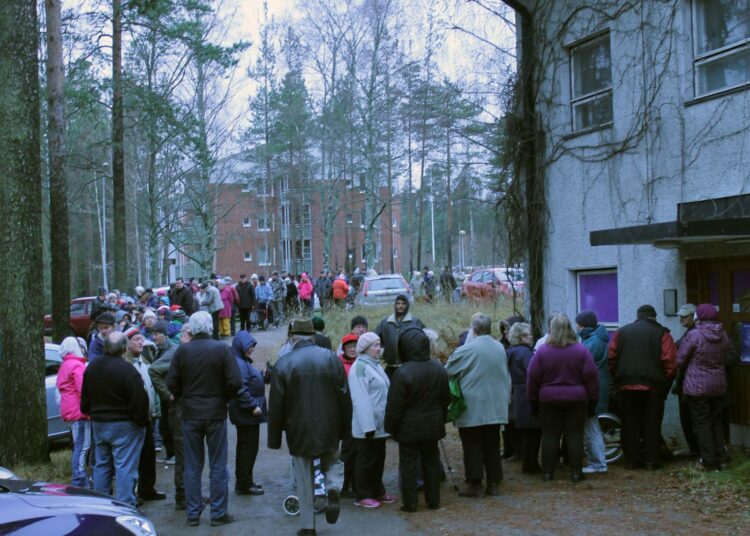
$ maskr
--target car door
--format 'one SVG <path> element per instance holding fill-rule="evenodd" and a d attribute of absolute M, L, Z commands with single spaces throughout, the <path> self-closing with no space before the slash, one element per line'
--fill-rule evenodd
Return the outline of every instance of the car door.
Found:
<path fill-rule="evenodd" d="M 45 392 L 47 413 L 48 431 L 48 439 L 55 439 L 64 437 L 69 434 L 69 427 L 62 419 L 60 410 L 60 406 L 57 400 L 57 389 L 56 384 L 57 378 L 57 374 L 62 363 L 62 359 L 56 346 L 45 346 Z"/>

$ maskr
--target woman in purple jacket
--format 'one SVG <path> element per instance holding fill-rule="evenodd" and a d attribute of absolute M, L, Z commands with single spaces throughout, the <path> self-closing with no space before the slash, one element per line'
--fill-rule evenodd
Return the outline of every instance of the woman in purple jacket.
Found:
<path fill-rule="evenodd" d="M 577 342 L 577 338 L 566 315 L 560 313 L 551 320 L 548 339 L 535 353 L 529 365 L 527 376 L 527 393 L 534 412 L 539 414 L 542 428 L 542 458 L 543 480 L 548 481 L 552 480 L 559 456 L 561 433 L 565 433 L 572 482 L 583 481 L 582 467 L 583 457 L 583 432 L 587 414 L 593 415 L 599 394 L 599 380 L 597 368 L 591 354 L 585 346 Z"/>
<path fill-rule="evenodd" d="M 689 407 L 701 457 L 701 468 L 708 470 L 719 470 L 728 460 L 725 446 L 721 412 L 722 400 L 727 388 L 727 381 L 725 367 L 730 344 L 728 337 L 718 319 L 718 312 L 712 304 L 701 304 L 696 309 L 697 326 L 687 332 L 680 345 L 677 357 L 678 366 L 684 371 L 683 396 Z"/>

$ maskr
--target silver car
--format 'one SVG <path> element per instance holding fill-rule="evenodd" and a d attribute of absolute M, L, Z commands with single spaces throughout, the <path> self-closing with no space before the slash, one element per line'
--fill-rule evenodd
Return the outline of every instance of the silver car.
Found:
<path fill-rule="evenodd" d="M 361 285 L 360 290 L 355 299 L 355 306 L 360 306 L 364 307 L 373 306 L 379 306 L 393 304 L 397 296 L 401 294 L 407 296 L 409 303 L 413 303 L 414 298 L 406 281 L 400 274 L 383 274 L 381 275 L 365 277 Z"/>
<path fill-rule="evenodd" d="M 58 399 L 56 383 L 57 379 L 57 375 L 62 363 L 62 358 L 59 352 L 59 346 L 55 344 L 45 343 L 45 381 L 48 433 L 48 438 L 50 441 L 70 438 L 70 426 L 62 420 Z"/>

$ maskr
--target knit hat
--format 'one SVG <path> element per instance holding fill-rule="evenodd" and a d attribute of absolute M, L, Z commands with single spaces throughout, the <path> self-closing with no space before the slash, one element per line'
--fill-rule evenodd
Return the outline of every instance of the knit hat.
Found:
<path fill-rule="evenodd" d="M 718 310 L 711 304 L 705 303 L 697 306 L 695 313 L 699 321 L 714 321 L 718 319 Z"/>
<path fill-rule="evenodd" d="M 290 328 L 290 334 L 295 335 L 314 335 L 315 331 L 312 321 L 309 319 L 296 319 L 292 321 Z"/>
<path fill-rule="evenodd" d="M 594 328 L 598 325 L 598 320 L 596 314 L 591 310 L 582 310 L 575 318 L 575 322 L 583 328 Z"/>
<path fill-rule="evenodd" d="M 168 335 L 169 329 L 169 324 L 167 321 L 163 320 L 159 320 L 154 326 L 152 329 L 153 334 L 154 333 L 160 333 L 166 335 Z"/>
<path fill-rule="evenodd" d="M 132 327 L 130 328 L 124 332 L 126 336 L 130 339 L 137 335 L 143 335 L 139 328 L 137 327 Z"/>
<path fill-rule="evenodd" d="M 677 313 L 678 316 L 683 317 L 693 316 L 696 312 L 696 306 L 691 303 L 686 303 L 680 307 Z"/>
<path fill-rule="evenodd" d="M 137 286 L 136 285 L 135 290 L 136 295 L 140 297 L 144 292 L 145 288 L 141 286 Z"/>
<path fill-rule="evenodd" d="M 151 317 L 156 318 L 156 315 L 153 310 L 149 309 L 145 311 L 143 315 L 143 320 L 147 320 L 146 319 Z"/>
<path fill-rule="evenodd" d="M 366 328 L 368 328 L 368 322 L 367 318 L 361 315 L 356 315 L 358 316 L 353 317 L 350 324 L 350 329 L 352 330 L 356 327 L 360 325 L 362 325 Z"/>
<path fill-rule="evenodd" d="M 96 324 L 105 324 L 114 325 L 116 321 L 114 315 L 110 313 L 105 312 L 98 315 L 95 321 Z"/>
<path fill-rule="evenodd" d="M 360 337 L 356 334 L 351 332 L 346 334 L 342 337 L 341 343 L 342 347 L 346 345 L 348 343 L 352 343 L 352 342 L 356 343 Z"/>
<path fill-rule="evenodd" d="M 647 304 L 640 306 L 637 310 L 637 318 L 639 319 L 652 318 L 656 318 L 657 314 L 653 306 Z"/>
<path fill-rule="evenodd" d="M 372 332 L 366 332 L 360 336 L 357 342 L 357 353 L 361 354 L 365 353 L 375 342 L 379 342 L 379 336 Z"/>
<path fill-rule="evenodd" d="M 325 329 L 325 322 L 322 317 L 316 316 L 312 318 L 312 323 L 315 330 L 316 331 L 321 331 Z"/>

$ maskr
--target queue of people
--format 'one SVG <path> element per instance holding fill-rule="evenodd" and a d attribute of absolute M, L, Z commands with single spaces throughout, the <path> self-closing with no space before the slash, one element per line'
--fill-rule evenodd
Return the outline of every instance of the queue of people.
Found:
<path fill-rule="evenodd" d="M 353 496 L 356 506 L 373 510 L 399 499 L 383 483 L 387 439 L 398 441 L 401 510 L 408 513 L 419 510 L 418 487 L 422 487 L 427 508 L 440 507 L 440 481 L 446 477 L 438 445 L 449 417 L 457 428 L 463 450 L 464 484 L 458 496 L 469 498 L 500 495 L 503 475 L 501 430 L 513 420 L 516 433 L 511 437 L 524 474 L 542 474 L 542 481 L 553 481 L 563 459 L 573 483 L 608 471 L 598 418 L 615 395 L 619 404 L 626 468 L 661 468 L 661 425 L 665 398 L 675 378 L 690 417 L 702 469 L 719 470 L 728 462 L 721 414 L 730 346 L 714 307 L 706 303 L 692 308 L 695 323 L 676 344 L 649 304 L 638 308 L 635 321 L 609 335 L 592 310 L 581 311 L 572 322 L 564 313 L 551 316 L 543 342 L 535 347 L 530 325 L 517 316 L 501 324 L 501 342 L 494 338 L 491 317 L 477 312 L 458 346 L 444 365 L 433 356 L 429 330 L 410 311 L 407 296 L 397 296 L 392 313 L 369 332 L 367 318 L 355 316 L 335 353 L 319 319 L 299 318 L 289 323 L 289 339 L 266 377 L 252 362 L 257 341 L 247 329 L 237 331 L 230 346 L 212 338 L 222 317 L 200 308 L 181 326 L 179 346 L 169 338 L 169 322 L 144 314 L 140 325 L 117 332 L 111 312 L 100 313 L 90 345 L 71 337 L 62 342 L 63 363 L 58 378 L 63 417 L 73 428 L 72 483 L 87 487 L 86 459 L 94 448 L 93 488 L 130 504 L 167 497 L 155 488 L 155 436 L 160 427 L 175 461 L 175 508 L 186 511 L 188 526 L 198 526 L 205 506 L 201 492 L 201 474 L 208 446 L 211 526 L 233 522 L 229 509 L 227 416 L 236 427 L 235 494 L 263 496 L 263 485 L 253 476 L 260 444 L 260 424 L 268 422 L 268 448 L 280 449 L 284 434 L 292 460 L 301 510 L 299 534 L 315 534 L 313 465 L 323 473 L 327 492 L 326 521 L 336 523 L 340 510 L 340 497 Z M 267 403 L 265 383 L 271 384 Z"/>

